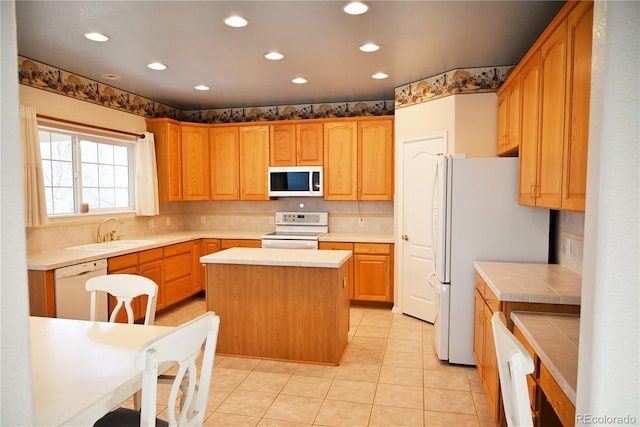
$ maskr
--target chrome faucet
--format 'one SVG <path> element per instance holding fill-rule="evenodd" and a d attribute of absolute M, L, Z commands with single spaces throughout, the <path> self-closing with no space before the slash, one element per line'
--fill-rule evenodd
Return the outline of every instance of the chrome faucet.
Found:
<path fill-rule="evenodd" d="M 114 240 L 115 230 L 111 231 L 111 232 L 104 235 L 101 234 L 101 227 L 106 223 L 111 221 L 118 222 L 123 225 L 123 221 L 124 220 L 111 217 L 112 218 L 107 218 L 105 219 L 99 224 L 96 235 L 96 243 L 101 243 L 105 241 L 106 241 L 107 236 L 110 236 L 110 240 Z"/>

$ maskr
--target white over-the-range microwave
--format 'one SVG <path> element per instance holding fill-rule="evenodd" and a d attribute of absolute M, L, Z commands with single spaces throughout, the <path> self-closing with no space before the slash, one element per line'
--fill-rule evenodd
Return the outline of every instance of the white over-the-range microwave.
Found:
<path fill-rule="evenodd" d="M 323 197 L 323 166 L 287 166 L 285 167 L 268 167 L 268 193 L 270 197 Z"/>

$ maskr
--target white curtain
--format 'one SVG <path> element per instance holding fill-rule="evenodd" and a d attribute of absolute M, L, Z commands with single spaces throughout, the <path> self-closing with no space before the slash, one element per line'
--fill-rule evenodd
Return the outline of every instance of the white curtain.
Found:
<path fill-rule="evenodd" d="M 37 120 L 35 107 L 20 105 L 21 119 L 21 134 L 23 150 L 23 160 L 25 195 L 25 222 L 27 227 L 32 226 L 48 225 L 48 218 L 44 185 Z"/>
<path fill-rule="evenodd" d="M 144 138 L 138 138 L 136 146 L 136 174 L 137 214 L 144 216 L 159 215 L 158 187 L 155 150 L 154 135 L 145 131 Z"/>

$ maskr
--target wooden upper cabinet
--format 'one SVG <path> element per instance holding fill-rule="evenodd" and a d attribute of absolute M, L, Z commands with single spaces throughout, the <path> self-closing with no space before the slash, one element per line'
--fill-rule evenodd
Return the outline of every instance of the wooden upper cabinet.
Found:
<path fill-rule="evenodd" d="M 210 196 L 210 176 L 209 153 L 209 129 L 207 125 L 189 124 L 182 124 L 181 127 L 182 144 L 183 200 L 209 200 Z"/>
<path fill-rule="evenodd" d="M 559 209 L 561 205 L 562 181 L 562 169 L 564 137 L 566 84 L 567 34 L 567 28 L 566 21 L 563 21 L 543 44 L 541 48 L 541 95 L 539 149 L 538 162 L 538 185 L 535 191 L 537 200 L 535 205 L 554 209 Z"/>
<path fill-rule="evenodd" d="M 567 102 L 566 116 L 565 120 L 566 132 L 564 143 L 563 181 L 561 209 L 585 212 L 585 207 L 589 126 L 592 36 L 593 18 L 593 2 L 580 2 L 570 13 L 568 19 L 568 33 L 567 92 L 566 96 Z"/>
<path fill-rule="evenodd" d="M 324 200 L 357 200 L 357 122 L 353 121 L 341 121 L 324 123 Z"/>
<path fill-rule="evenodd" d="M 241 200 L 268 200 L 268 180 L 269 150 L 269 125 L 260 125 L 258 126 L 243 126 L 239 128 L 240 178 L 241 187 L 240 196 Z"/>
<path fill-rule="evenodd" d="M 147 131 L 154 134 L 156 152 L 158 183 L 158 194 L 160 202 L 182 201 L 182 155 L 180 123 L 170 119 L 147 119 Z"/>
<path fill-rule="evenodd" d="M 211 180 L 211 200 L 239 200 L 240 175 L 239 168 L 239 132 L 238 127 L 209 128 L 210 154 Z"/>
<path fill-rule="evenodd" d="M 516 72 L 509 79 L 498 92 L 498 133 L 497 154 L 500 156 L 513 156 L 517 155 L 520 144 L 521 116 L 521 106 L 520 102 L 521 86 L 520 74 Z"/>
<path fill-rule="evenodd" d="M 289 166 L 296 165 L 296 134 L 295 125 L 291 124 L 287 124 L 283 125 L 270 125 L 270 166 Z"/>
<path fill-rule="evenodd" d="M 540 52 L 538 51 L 529 59 L 520 71 L 521 85 L 521 104 L 522 108 L 521 135 L 519 151 L 519 183 L 518 202 L 523 205 L 535 206 L 536 202 L 535 192 L 537 187 L 538 180 L 538 132 L 539 124 Z"/>
<path fill-rule="evenodd" d="M 393 162 L 393 120 L 384 120 L 366 121 L 358 122 L 358 200 L 393 200 L 393 177 L 394 173 Z"/>
<path fill-rule="evenodd" d="M 310 123 L 306 124 L 296 124 L 296 141 L 297 165 L 312 166 L 319 166 L 323 165 L 323 127 L 322 123 Z"/>
<path fill-rule="evenodd" d="M 284 166 L 309 165 L 320 166 L 323 162 L 323 128 L 322 123 L 310 123 L 306 124 L 279 124 L 270 126 L 270 166 Z"/>

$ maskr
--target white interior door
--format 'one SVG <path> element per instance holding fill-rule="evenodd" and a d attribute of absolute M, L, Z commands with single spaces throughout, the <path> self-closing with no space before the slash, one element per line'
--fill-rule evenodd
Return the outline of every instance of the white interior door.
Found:
<path fill-rule="evenodd" d="M 429 276 L 434 270 L 432 239 L 433 230 L 432 205 L 432 193 L 438 155 L 447 153 L 447 144 L 446 133 L 442 133 L 409 139 L 400 141 L 401 147 L 401 171 L 397 194 L 400 195 L 398 231 L 400 235 L 398 240 L 400 247 L 398 252 L 399 258 L 397 265 L 401 268 L 398 277 L 402 303 L 401 309 L 403 313 L 433 323 L 438 311 L 436 294 L 429 284 Z"/>

